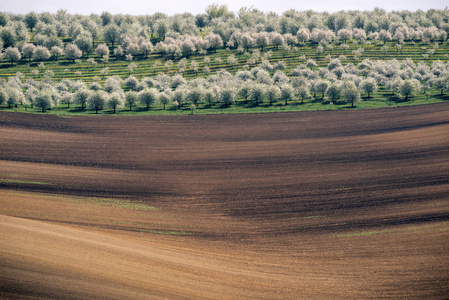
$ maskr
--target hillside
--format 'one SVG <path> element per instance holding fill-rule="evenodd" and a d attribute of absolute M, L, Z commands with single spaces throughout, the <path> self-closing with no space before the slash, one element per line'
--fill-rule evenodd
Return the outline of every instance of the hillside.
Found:
<path fill-rule="evenodd" d="M 172 16 L 160 14 L 135 16 L 127 15 L 113 15 L 104 11 L 101 15 L 81 16 L 61 10 L 55 14 L 31 12 L 25 15 L 17 15 L 0 12 L 0 59 L 0 109 L 24 112 L 47 112 L 63 115 L 98 113 L 114 114 L 122 111 L 128 114 L 176 115 L 196 111 L 203 114 L 225 113 L 318 110 L 326 109 L 369 108 L 446 102 L 449 89 L 448 39 L 449 27 L 449 10 L 407 11 L 387 12 L 381 9 L 370 11 L 341 11 L 333 14 L 308 11 L 289 10 L 282 14 L 265 13 L 253 8 L 242 8 L 238 13 L 230 12 L 225 5 L 209 5 L 204 14 L 192 15 L 188 13 Z"/>

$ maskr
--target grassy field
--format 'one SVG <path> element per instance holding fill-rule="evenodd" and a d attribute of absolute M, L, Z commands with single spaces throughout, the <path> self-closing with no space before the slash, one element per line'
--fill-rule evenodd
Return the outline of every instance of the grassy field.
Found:
<path fill-rule="evenodd" d="M 289 51 L 280 47 L 277 51 L 273 46 L 267 47 L 262 52 L 257 48 L 251 48 L 249 52 L 239 54 L 236 49 L 220 49 L 215 52 L 210 52 L 206 55 L 193 55 L 187 59 L 187 67 L 183 73 L 184 78 L 189 79 L 208 76 L 203 70 L 207 64 L 212 74 L 224 68 L 233 74 L 238 70 L 255 67 L 266 57 L 272 65 L 282 61 L 287 65 L 284 71 L 287 75 L 291 75 L 291 70 L 304 63 L 309 59 L 314 59 L 319 67 L 326 67 L 330 58 L 345 57 L 342 61 L 343 65 L 351 63 L 356 64 L 364 59 L 377 60 L 385 60 L 396 59 L 400 61 L 410 58 L 416 63 L 423 61 L 429 64 L 437 60 L 448 61 L 449 46 L 447 42 L 438 41 L 428 44 L 407 41 L 399 52 L 394 41 L 385 44 L 389 48 L 386 53 L 382 51 L 384 44 L 371 41 L 361 44 L 354 41 L 350 41 L 346 50 L 341 47 L 341 42 L 334 43 L 331 49 L 326 49 L 321 55 L 316 52 L 317 44 L 310 42 L 304 45 L 293 45 Z M 22 82 L 29 78 L 41 80 L 50 73 L 52 80 L 58 82 L 64 79 L 80 79 L 87 83 L 98 81 L 101 85 L 107 77 L 116 75 L 124 79 L 132 74 L 139 79 L 146 77 L 153 77 L 163 73 L 172 75 L 179 71 L 177 65 L 181 59 L 174 59 L 171 68 L 164 67 L 165 62 L 172 57 L 153 52 L 148 58 L 137 57 L 131 62 L 113 57 L 105 64 L 91 53 L 90 59 L 94 59 L 94 65 L 85 57 L 75 62 L 64 59 L 45 61 L 43 65 L 36 62 L 21 61 L 12 66 L 6 62 L 0 63 L 0 78 L 6 79 L 20 72 L 24 75 Z M 190 111 L 189 104 L 176 110 L 170 105 L 165 109 L 160 105 L 155 105 L 147 111 L 143 107 L 137 106 L 131 111 L 125 107 L 119 114 L 126 115 L 151 115 L 194 114 L 210 114 L 289 111 L 332 110 L 352 108 L 343 102 L 332 104 L 326 99 L 318 99 L 306 100 L 303 104 L 300 99 L 295 99 L 285 106 L 280 100 L 272 106 L 265 103 L 257 107 L 252 106 L 241 99 L 237 99 L 236 103 L 226 108 L 220 104 L 210 107 L 205 104 L 197 105 L 195 112 Z M 362 98 L 362 102 L 355 104 L 356 108 L 372 108 L 396 106 L 416 105 L 430 103 L 440 103 L 448 100 L 447 95 L 440 95 L 439 91 L 431 90 L 428 96 L 420 94 L 406 101 L 402 100 L 381 87 L 377 93 L 372 94 L 370 98 Z M 68 109 L 66 105 L 62 104 L 53 108 L 50 113 L 60 115 L 92 114 L 92 111 L 80 111 L 77 106 L 73 105 Z M 0 110 L 8 110 L 24 112 L 38 112 L 41 110 L 28 107 L 15 107 L 10 109 L 5 106 L 0 106 Z M 229 65 L 226 58 L 230 55 L 235 55 L 239 62 L 234 65 Z M 248 60 L 255 54 L 259 53 L 257 63 L 248 66 Z M 196 61 L 200 67 L 196 73 L 191 67 L 191 61 Z M 357 49 L 363 49 L 362 55 L 356 60 L 353 53 Z M 128 67 L 131 63 L 136 65 L 132 72 L 128 72 Z M 113 110 L 105 109 L 99 114 L 111 114 Z M 108 67 L 108 72 L 105 76 L 101 74 L 101 69 Z M 210 62 L 206 63 L 204 58 L 208 58 Z M 431 49 L 435 53 L 428 55 Z"/>

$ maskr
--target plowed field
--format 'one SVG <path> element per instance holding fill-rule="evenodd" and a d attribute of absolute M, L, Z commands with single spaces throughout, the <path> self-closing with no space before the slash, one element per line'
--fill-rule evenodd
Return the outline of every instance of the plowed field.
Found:
<path fill-rule="evenodd" d="M 0 298 L 111 299 L 247 299 L 447 298 L 449 291 L 449 103 L 386 109 L 235 115 L 194 115 L 174 117 L 116 117 L 108 116 L 63 118 L 52 115 L 10 113 L 0 112 Z"/>

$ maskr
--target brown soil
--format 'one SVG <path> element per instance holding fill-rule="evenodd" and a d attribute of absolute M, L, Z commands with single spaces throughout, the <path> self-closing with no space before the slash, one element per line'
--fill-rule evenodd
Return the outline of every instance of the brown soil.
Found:
<path fill-rule="evenodd" d="M 105 298 L 109 299 L 176 298 L 250 299 L 337 298 L 447 298 L 449 291 L 449 103 L 423 106 L 355 111 L 297 112 L 293 113 L 165 117 L 113 117 L 109 116 L 65 118 L 49 115 L 0 113 L 0 298 Z"/>

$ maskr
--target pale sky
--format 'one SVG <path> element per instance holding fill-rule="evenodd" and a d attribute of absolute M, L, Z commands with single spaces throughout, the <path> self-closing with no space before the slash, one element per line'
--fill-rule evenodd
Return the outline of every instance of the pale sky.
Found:
<path fill-rule="evenodd" d="M 137 15 L 153 14 L 157 12 L 161 12 L 170 15 L 187 12 L 194 14 L 204 13 L 206 7 L 213 3 L 226 4 L 230 10 L 236 12 L 242 7 L 253 7 L 264 12 L 268 12 L 272 11 L 280 14 L 290 9 L 295 9 L 299 11 L 310 9 L 319 12 L 333 12 L 341 10 L 371 10 L 378 6 L 388 11 L 395 10 L 409 10 L 414 11 L 418 10 L 439 9 L 447 8 L 449 4 L 448 0 L 304 0 L 300 1 L 290 0 L 224 0 L 220 1 L 208 0 L 187 0 L 187 1 L 175 0 L 102 0 L 0 0 L 0 11 L 25 14 L 31 11 L 40 12 L 47 11 L 53 13 L 60 9 L 65 9 L 72 14 L 77 13 L 87 15 L 93 13 L 100 14 L 104 11 L 108 11 L 114 14 L 119 13 Z"/>

